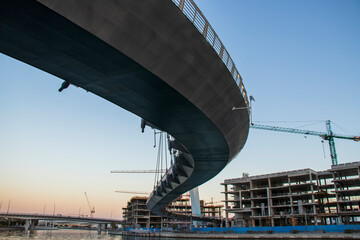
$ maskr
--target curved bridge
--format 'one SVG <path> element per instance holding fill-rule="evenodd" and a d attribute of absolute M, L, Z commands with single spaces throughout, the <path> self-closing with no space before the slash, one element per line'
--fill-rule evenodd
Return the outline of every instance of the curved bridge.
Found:
<path fill-rule="evenodd" d="M 109 1 L 95 0 L 91 1 L 81 0 L 0 0 L 0 52 L 36 67 L 85 89 L 139 116 L 164 130 L 176 139 L 173 143 L 173 148 L 179 150 L 175 163 L 167 173 L 152 194 L 147 205 L 152 212 L 164 216 L 166 204 L 181 194 L 203 183 L 217 175 L 239 152 L 246 142 L 249 126 L 248 100 L 241 78 L 224 46 L 201 12 L 191 0 L 136 0 L 113 0 Z M 231 111 L 234 106 L 244 110 Z"/>

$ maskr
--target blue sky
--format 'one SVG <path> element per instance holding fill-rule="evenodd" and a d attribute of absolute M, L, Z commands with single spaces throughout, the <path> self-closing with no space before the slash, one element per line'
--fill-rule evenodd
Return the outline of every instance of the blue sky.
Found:
<path fill-rule="evenodd" d="M 140 118 L 82 89 L 72 86 L 60 93 L 56 90 L 61 86 L 62 80 L 4 55 L 0 55 L 0 201 L 2 205 L 0 211 L 4 211 L 11 198 L 10 211 L 42 212 L 46 203 L 46 212 L 51 213 L 55 202 L 57 212 L 67 214 L 87 214 L 88 210 L 85 200 L 84 191 L 88 193 L 91 202 L 96 208 L 96 216 L 121 218 L 121 208 L 131 196 L 113 193 L 118 189 L 134 191 L 152 191 L 153 175 L 125 175 L 109 174 L 113 169 L 155 169 L 156 151 L 153 147 L 153 136 L 150 130 L 141 135 Z M 248 93 L 254 96 L 253 118 L 255 122 L 292 127 L 299 127 L 310 124 L 309 120 L 332 120 L 334 133 L 350 135 L 360 135 L 360 102 L 359 98 L 360 82 L 360 1 L 322 1 L 208 0 L 195 1 L 219 36 L 230 54 L 243 78 Z M 239 155 L 216 177 L 200 187 L 200 197 L 208 201 L 213 197 L 216 202 L 222 199 L 220 183 L 229 178 L 240 177 L 244 171 L 252 175 L 305 168 L 320 170 L 329 168 L 331 162 L 327 143 L 325 143 L 325 159 L 320 138 L 251 129 L 247 143 Z M 335 140 L 339 163 L 360 161 L 360 143 L 343 140 Z M 303 128 L 325 131 L 325 122 Z M 276 121 L 300 121 L 286 123 Z"/>

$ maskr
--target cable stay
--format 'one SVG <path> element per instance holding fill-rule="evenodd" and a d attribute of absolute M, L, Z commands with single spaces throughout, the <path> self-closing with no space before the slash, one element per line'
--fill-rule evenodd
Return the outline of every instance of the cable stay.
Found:
<path fill-rule="evenodd" d="M 324 156 L 324 160 L 326 157 L 325 151 L 324 140 L 321 140 L 322 146 Z"/>
<path fill-rule="evenodd" d="M 160 131 L 162 132 L 154 133 L 154 135 L 159 133 L 158 148 L 156 165 L 155 169 L 154 190 L 166 173 L 172 166 L 173 164 L 174 153 L 171 149 L 169 145 L 170 140 L 171 136 L 165 132 Z"/>

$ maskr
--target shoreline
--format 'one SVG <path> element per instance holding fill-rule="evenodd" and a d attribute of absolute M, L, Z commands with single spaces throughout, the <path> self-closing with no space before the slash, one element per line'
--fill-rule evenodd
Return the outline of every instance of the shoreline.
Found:
<path fill-rule="evenodd" d="M 142 237 L 146 237 L 153 238 L 151 237 L 162 238 L 181 238 L 185 239 L 189 238 L 196 239 L 360 239 L 360 233 L 349 233 L 351 234 L 343 233 L 305 233 L 307 232 L 293 234 L 289 233 L 275 233 L 271 234 L 261 233 L 253 233 L 249 234 L 245 233 L 185 233 L 163 232 L 140 233 L 124 232 L 126 231 L 119 232 L 109 231 L 108 234 L 111 235 L 134 236 Z"/>
<path fill-rule="evenodd" d="M 24 231 L 24 226 L 0 226 L 0 231 Z"/>

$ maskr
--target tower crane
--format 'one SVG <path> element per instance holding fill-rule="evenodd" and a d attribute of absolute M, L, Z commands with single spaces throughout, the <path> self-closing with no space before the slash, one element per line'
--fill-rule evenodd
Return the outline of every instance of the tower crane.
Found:
<path fill-rule="evenodd" d="M 205 204 L 203 205 L 212 205 L 218 203 L 224 203 L 221 201 L 216 201 L 215 203 L 212 197 L 210 202 L 203 203 Z"/>
<path fill-rule="evenodd" d="M 347 136 L 336 134 L 334 134 L 331 128 L 331 123 L 329 119 L 328 121 L 326 121 L 327 132 L 321 132 L 306 130 L 299 129 L 289 128 L 274 126 L 263 125 L 255 124 L 251 123 L 250 128 L 273 131 L 292 133 L 299 134 L 311 135 L 318 136 L 325 140 L 329 142 L 330 152 L 332 163 L 332 165 L 338 165 L 337 156 L 335 146 L 334 138 L 345 139 L 349 140 L 360 141 L 360 137 L 358 136 Z"/>
<path fill-rule="evenodd" d="M 91 208 L 91 204 L 90 203 L 86 192 L 84 192 L 86 197 L 90 212 L 90 216 L 92 219 L 95 212 L 95 207 Z"/>

